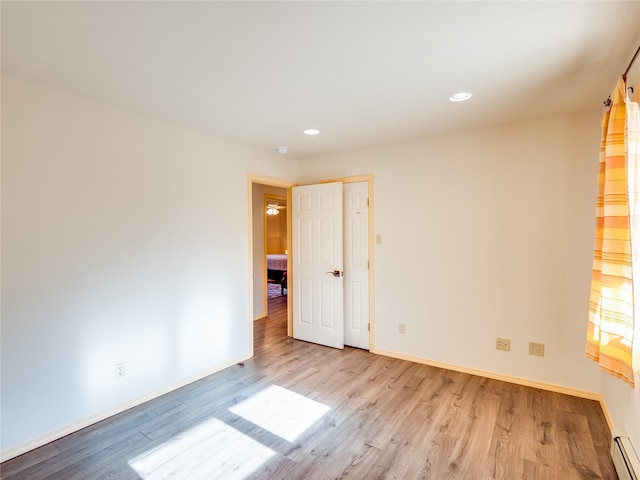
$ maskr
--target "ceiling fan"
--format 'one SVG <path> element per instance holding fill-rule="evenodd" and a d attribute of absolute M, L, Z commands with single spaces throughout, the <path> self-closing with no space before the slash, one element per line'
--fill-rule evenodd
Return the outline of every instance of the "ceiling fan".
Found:
<path fill-rule="evenodd" d="M 269 215 L 278 215 L 280 210 L 285 209 L 286 209 L 286 206 L 282 206 L 280 205 L 276 202 L 272 203 L 268 203 L 266 209 L 266 214 Z"/>

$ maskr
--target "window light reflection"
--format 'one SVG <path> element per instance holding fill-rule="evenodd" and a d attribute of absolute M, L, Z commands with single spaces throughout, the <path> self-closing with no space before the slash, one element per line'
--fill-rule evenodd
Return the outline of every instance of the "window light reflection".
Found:
<path fill-rule="evenodd" d="M 169 479 L 182 480 L 211 479 L 240 480 L 248 478 L 265 463 L 275 456 L 276 452 L 220 420 L 215 418 L 201 422 L 196 426 L 178 434 L 162 444 L 139 455 L 130 460 L 129 464 L 143 480 L 162 480 Z M 229 411 L 289 442 L 295 441 L 300 435 L 328 412 L 330 407 L 273 384 L 246 400 L 231 407 Z"/>
<path fill-rule="evenodd" d="M 173 479 L 180 480 L 211 479 L 239 480 L 247 478 L 277 453 L 217 419 L 210 419 L 174 437 L 161 445 L 138 456 L 129 461 L 129 465 L 145 480 L 160 480 Z"/>
<path fill-rule="evenodd" d="M 295 441 L 300 435 L 332 409 L 328 406 L 276 385 L 272 385 L 246 400 L 230 408 L 230 411 L 282 438 L 290 442 Z"/>

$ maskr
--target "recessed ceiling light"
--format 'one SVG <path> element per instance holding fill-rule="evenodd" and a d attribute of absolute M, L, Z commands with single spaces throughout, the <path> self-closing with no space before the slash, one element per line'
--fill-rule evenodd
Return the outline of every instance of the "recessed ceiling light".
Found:
<path fill-rule="evenodd" d="M 319 130 L 315 129 L 307 129 L 303 132 L 307 135 L 316 135 L 320 133 Z"/>
<path fill-rule="evenodd" d="M 473 96 L 470 92 L 459 92 L 454 94 L 449 97 L 450 101 L 455 102 L 459 102 L 467 100 Z"/>
<path fill-rule="evenodd" d="M 288 147 L 284 146 L 279 146 L 281 147 L 277 147 L 277 149 L 276 149 L 278 153 L 283 155 L 287 153 L 288 151 Z"/>

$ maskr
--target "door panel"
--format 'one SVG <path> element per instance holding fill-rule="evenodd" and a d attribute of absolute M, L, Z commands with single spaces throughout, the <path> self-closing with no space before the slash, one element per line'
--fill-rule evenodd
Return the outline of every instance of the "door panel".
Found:
<path fill-rule="evenodd" d="M 368 235 L 369 227 L 368 182 L 344 183 L 344 229 L 345 247 L 344 256 L 345 270 L 344 274 L 345 292 L 344 302 L 345 344 L 351 346 L 366 349 L 370 349 L 369 334 L 369 242 Z"/>
<path fill-rule="evenodd" d="M 293 334 L 294 338 L 337 348 L 344 348 L 343 296 L 344 280 L 342 275 L 343 267 L 343 221 L 342 182 L 292 188 L 292 229 L 293 253 L 292 264 L 294 288 L 293 293 Z M 341 272 L 336 276 L 332 275 L 334 271 Z"/>

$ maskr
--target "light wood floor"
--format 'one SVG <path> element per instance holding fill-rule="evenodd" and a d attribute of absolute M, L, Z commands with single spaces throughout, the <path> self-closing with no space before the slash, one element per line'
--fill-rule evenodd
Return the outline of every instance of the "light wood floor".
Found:
<path fill-rule="evenodd" d="M 2 464 L 0 477 L 5 480 L 26 479 L 227 479 L 436 479 L 530 479 L 534 480 L 617 479 L 609 455 L 609 433 L 599 403 L 592 401 L 370 354 L 350 347 L 340 351 L 286 338 L 285 299 L 271 300 L 269 317 L 255 322 L 255 357 L 241 366 L 235 366 Z"/>

